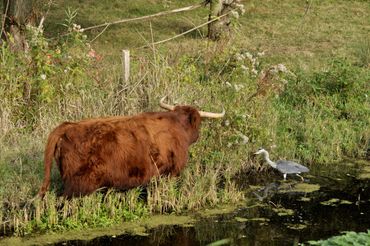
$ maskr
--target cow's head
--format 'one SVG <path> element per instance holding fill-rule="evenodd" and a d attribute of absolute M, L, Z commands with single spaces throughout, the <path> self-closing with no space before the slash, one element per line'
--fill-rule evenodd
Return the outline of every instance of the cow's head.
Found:
<path fill-rule="evenodd" d="M 225 111 L 224 109 L 222 113 L 215 113 L 209 112 L 199 111 L 195 108 L 190 106 L 175 106 L 164 103 L 166 96 L 160 100 L 160 106 L 165 109 L 169 110 L 177 114 L 177 116 L 189 132 L 190 134 L 190 138 L 192 143 L 196 141 L 198 139 L 199 135 L 199 129 L 201 121 L 201 117 L 208 118 L 221 118 L 225 115 Z"/>

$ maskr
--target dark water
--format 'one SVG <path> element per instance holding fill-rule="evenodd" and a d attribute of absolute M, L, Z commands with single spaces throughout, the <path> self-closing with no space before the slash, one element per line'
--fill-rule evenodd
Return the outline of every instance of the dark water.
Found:
<path fill-rule="evenodd" d="M 149 236 L 123 235 L 115 237 L 107 236 L 98 238 L 88 241 L 80 240 L 61 242 L 55 245 L 194 245 L 205 245 L 220 240 L 227 245 L 293 245 L 311 240 L 325 239 L 332 236 L 337 235 L 344 231 L 365 231 L 370 228 L 370 179 L 357 179 L 362 169 L 352 164 L 350 169 L 347 165 L 340 165 L 324 170 L 313 170 L 303 184 L 321 185 L 315 192 L 295 191 L 294 187 L 302 183 L 297 178 L 292 178 L 286 182 L 281 181 L 282 177 L 277 174 L 265 179 L 258 177 L 245 176 L 245 182 L 249 185 L 262 185 L 261 189 L 248 193 L 252 199 L 241 208 L 232 213 L 199 219 L 192 227 L 172 226 L 164 226 L 148 231 Z M 277 209 L 283 211 L 289 211 L 285 214 L 278 214 Z"/>

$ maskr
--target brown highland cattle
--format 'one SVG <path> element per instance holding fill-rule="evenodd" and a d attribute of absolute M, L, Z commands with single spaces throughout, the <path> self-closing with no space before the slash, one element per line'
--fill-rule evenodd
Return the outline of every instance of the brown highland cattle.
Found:
<path fill-rule="evenodd" d="M 163 103 L 165 97 L 160 100 L 160 106 L 170 111 L 166 112 L 151 112 L 143 113 L 133 116 L 123 116 L 83 120 L 78 122 L 64 122 L 53 130 L 49 135 L 44 155 L 44 163 L 45 173 L 44 180 L 39 192 L 39 196 L 43 197 L 50 184 L 50 176 L 53 159 L 55 160 L 60 172 L 64 186 L 63 195 L 67 197 L 87 195 L 102 187 L 122 189 L 128 189 L 147 184 L 153 176 L 166 175 L 177 176 L 187 163 L 189 146 L 198 139 L 201 117 L 219 118 L 224 116 L 224 112 L 220 113 L 211 113 L 199 111 L 191 106 L 174 106 Z"/>

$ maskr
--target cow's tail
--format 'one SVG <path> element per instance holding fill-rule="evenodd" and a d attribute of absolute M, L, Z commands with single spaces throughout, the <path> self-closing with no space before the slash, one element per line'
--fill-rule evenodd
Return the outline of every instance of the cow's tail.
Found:
<path fill-rule="evenodd" d="M 66 128 L 71 124 L 66 122 L 62 124 L 53 130 L 49 135 L 45 149 L 44 156 L 44 180 L 38 194 L 39 197 L 43 198 L 50 185 L 51 177 L 51 173 L 52 165 L 55 154 L 56 148 L 57 150 L 57 145 L 60 139 L 65 132 Z"/>

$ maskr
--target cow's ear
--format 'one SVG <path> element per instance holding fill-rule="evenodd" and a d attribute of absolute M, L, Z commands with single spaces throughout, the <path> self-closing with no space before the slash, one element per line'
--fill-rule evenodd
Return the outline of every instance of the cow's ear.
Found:
<path fill-rule="evenodd" d="M 189 122 L 193 129 L 194 128 L 198 128 L 200 124 L 200 120 L 201 121 L 199 113 L 195 110 L 191 112 L 190 112 L 188 116 L 188 120 Z"/>

